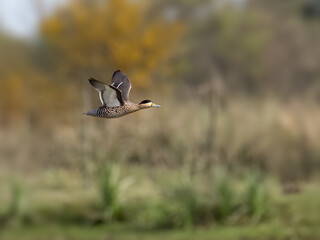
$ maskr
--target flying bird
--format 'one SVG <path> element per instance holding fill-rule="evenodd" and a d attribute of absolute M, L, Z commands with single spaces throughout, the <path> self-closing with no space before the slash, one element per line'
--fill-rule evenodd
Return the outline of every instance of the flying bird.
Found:
<path fill-rule="evenodd" d="M 100 100 L 102 104 L 102 106 L 87 112 L 83 113 L 90 116 L 106 118 L 117 118 L 136 111 L 152 107 L 161 107 L 150 100 L 144 100 L 138 104 L 129 101 L 129 93 L 131 88 L 131 84 L 129 78 L 123 73 L 119 69 L 113 73 L 111 85 L 101 82 L 92 78 L 89 79 L 90 84 L 98 91 Z"/>

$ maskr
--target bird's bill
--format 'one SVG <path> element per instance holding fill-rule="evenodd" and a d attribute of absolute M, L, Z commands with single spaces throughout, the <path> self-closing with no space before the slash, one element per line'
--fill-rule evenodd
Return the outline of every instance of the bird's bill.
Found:
<path fill-rule="evenodd" d="M 159 107 L 161 106 L 154 103 L 153 102 L 151 106 L 154 107 Z"/>

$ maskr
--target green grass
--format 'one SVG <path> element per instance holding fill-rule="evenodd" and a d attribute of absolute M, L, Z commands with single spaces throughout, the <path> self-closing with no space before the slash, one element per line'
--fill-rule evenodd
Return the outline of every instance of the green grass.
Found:
<path fill-rule="evenodd" d="M 269 176 L 263 176 L 256 171 L 233 172 L 222 168 L 218 168 L 209 175 L 196 174 L 191 177 L 176 170 L 166 171 L 164 181 L 163 172 L 156 169 L 146 171 L 130 168 L 130 172 L 119 166 L 104 169 L 90 181 L 76 175 L 54 174 L 60 176 L 58 181 L 50 175 L 37 175 L 16 184 L 16 181 L 1 181 L 0 185 L 2 194 L 0 200 L 0 214 L 2 221 L 0 225 L 0 240 L 56 240 L 127 239 L 170 239 L 174 240 L 209 239 L 249 240 L 258 239 L 266 240 L 277 239 L 282 240 L 311 239 L 320 239 L 320 204 L 319 183 L 316 179 L 307 183 L 300 183 L 301 193 L 290 195 L 282 193 L 279 183 L 273 178 Z M 104 215 L 111 211 L 112 215 Z"/>
<path fill-rule="evenodd" d="M 129 226 L 123 225 L 95 226 L 83 226 L 69 225 L 65 226 L 59 225 L 48 225 L 32 227 L 21 227 L 3 230 L 0 234 L 0 239 L 11 240 L 16 240 L 20 239 L 27 240 L 53 240 L 57 239 L 66 240 L 97 240 L 101 239 L 134 240 L 144 239 L 163 240 L 182 240 L 193 239 L 202 240 L 223 239 L 227 240 L 248 239 L 256 240 L 273 239 L 319 239 L 320 235 L 320 230 L 306 228 L 304 232 L 298 233 L 293 226 L 282 226 L 275 222 L 272 223 L 255 224 L 240 226 L 214 226 L 207 228 L 202 228 L 183 230 L 168 230 L 146 231 L 139 231 Z"/>
<path fill-rule="evenodd" d="M 277 191 L 275 198 L 276 202 L 268 212 L 268 218 L 261 222 L 258 222 L 254 219 L 241 223 L 212 223 L 209 225 L 201 225 L 191 228 L 165 229 L 138 228 L 132 222 L 124 223 L 105 223 L 98 225 L 90 225 L 90 223 L 65 223 L 57 221 L 53 222 L 39 222 L 31 224 L 22 224 L 18 222 L 13 222 L 6 226 L 0 229 L 0 239 L 7 240 L 69 240 L 107 240 L 111 239 L 124 240 L 145 240 L 149 239 L 154 240 L 189 240 L 193 239 L 200 240 L 260 240 L 297 240 L 301 239 L 305 240 L 315 240 L 320 239 L 320 231 L 319 227 L 320 219 L 320 194 L 316 194 L 319 187 L 317 183 L 303 185 L 301 194 L 285 195 Z"/>

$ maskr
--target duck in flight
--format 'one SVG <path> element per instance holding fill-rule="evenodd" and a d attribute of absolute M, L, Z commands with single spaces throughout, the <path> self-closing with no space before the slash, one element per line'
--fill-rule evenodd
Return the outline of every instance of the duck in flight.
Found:
<path fill-rule="evenodd" d="M 87 112 L 83 113 L 90 116 L 106 118 L 117 118 L 127 114 L 135 112 L 142 109 L 153 107 L 161 107 L 150 100 L 144 100 L 138 104 L 129 101 L 129 93 L 131 88 L 131 84 L 129 78 L 123 73 L 119 69 L 113 73 L 111 85 L 106 84 L 92 78 L 89 79 L 90 84 L 98 91 L 100 100 L 102 104 L 102 106 Z"/>

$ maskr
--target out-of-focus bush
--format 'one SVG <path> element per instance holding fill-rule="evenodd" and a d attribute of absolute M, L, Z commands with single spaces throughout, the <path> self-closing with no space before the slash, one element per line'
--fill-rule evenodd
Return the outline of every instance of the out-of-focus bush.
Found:
<path fill-rule="evenodd" d="M 228 172 L 225 168 L 217 167 L 217 169 L 205 177 L 197 174 L 191 178 L 185 173 L 176 175 L 164 181 L 160 184 L 160 199 L 152 204 L 147 206 L 145 211 L 141 211 L 138 223 L 142 226 L 154 228 L 188 228 L 200 225 L 205 225 L 214 223 L 219 224 L 231 224 L 242 223 L 248 221 L 260 221 L 266 218 L 271 203 L 266 189 L 262 180 L 258 178 L 258 172 L 254 170 L 243 179 L 239 178 L 237 174 Z"/>
<path fill-rule="evenodd" d="M 180 35 L 182 30 L 182 23 L 165 19 L 162 15 L 148 16 L 148 11 L 149 7 L 147 1 L 110 0 L 112 1 L 85 1 L 75 1 L 60 9 L 55 14 L 44 21 L 41 28 L 43 39 L 55 58 L 54 62 L 59 72 L 66 74 L 70 74 L 71 78 L 77 76 L 76 82 L 82 81 L 78 77 L 93 75 L 106 80 L 106 75 L 119 68 L 128 73 L 136 87 L 146 86 L 150 82 L 152 74 L 155 70 L 159 70 L 162 61 L 167 60 L 172 54 L 172 48 L 177 39 Z M 64 61 L 58 61 L 61 57 Z M 165 64 L 165 68 L 169 67 Z"/>

